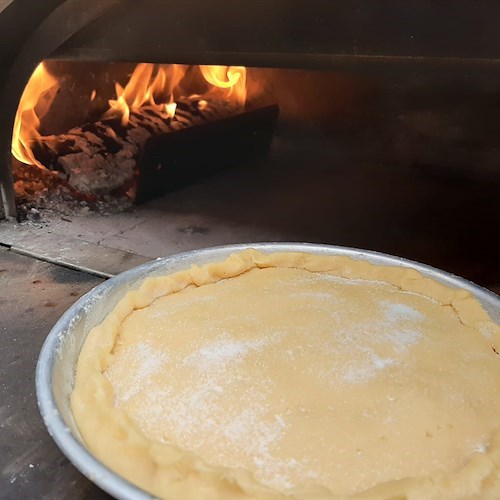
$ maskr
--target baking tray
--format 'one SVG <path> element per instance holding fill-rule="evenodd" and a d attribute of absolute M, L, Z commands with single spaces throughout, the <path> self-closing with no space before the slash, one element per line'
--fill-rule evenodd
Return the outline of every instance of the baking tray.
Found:
<path fill-rule="evenodd" d="M 75 424 L 70 407 L 70 395 L 73 389 L 76 364 L 80 350 L 90 330 L 99 324 L 129 290 L 136 289 L 147 277 L 167 274 L 186 269 L 193 264 L 202 265 L 206 263 L 224 260 L 232 253 L 252 248 L 265 252 L 299 251 L 325 255 L 340 255 L 368 261 L 374 264 L 409 267 L 450 287 L 466 289 L 473 293 L 494 321 L 500 322 L 500 296 L 459 277 L 413 261 L 376 252 L 336 246 L 301 243 L 252 243 L 215 247 L 191 251 L 155 260 L 120 274 L 98 286 L 81 298 L 63 315 L 50 332 L 41 350 L 36 371 L 36 390 L 39 408 L 48 431 L 61 450 L 84 475 L 108 493 L 119 499 L 147 500 L 154 497 L 120 477 L 95 458 L 85 447 Z"/>

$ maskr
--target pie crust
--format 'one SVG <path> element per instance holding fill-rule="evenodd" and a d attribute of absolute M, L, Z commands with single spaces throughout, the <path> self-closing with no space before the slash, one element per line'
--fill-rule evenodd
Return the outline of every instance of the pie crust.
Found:
<path fill-rule="evenodd" d="M 147 278 L 138 290 L 129 292 L 101 324 L 90 332 L 81 351 L 71 403 L 77 425 L 89 450 L 110 468 L 143 489 L 163 498 L 390 498 L 500 498 L 500 330 L 469 291 L 449 288 L 407 267 L 379 266 L 346 257 L 287 252 L 270 254 L 249 250 L 229 256 L 228 260 L 165 276 Z"/>

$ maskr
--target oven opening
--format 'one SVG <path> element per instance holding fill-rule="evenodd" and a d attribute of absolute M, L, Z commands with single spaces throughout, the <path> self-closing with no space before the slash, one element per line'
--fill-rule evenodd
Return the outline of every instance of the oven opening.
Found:
<path fill-rule="evenodd" d="M 29 223 L 151 258 L 184 250 L 229 243 L 260 241 L 299 241 L 327 243 L 376 250 L 425 262 L 492 287 L 498 283 L 496 254 L 489 237 L 497 199 L 499 150 L 496 145 L 498 107 L 495 90 L 467 82 L 424 81 L 382 74 L 256 67 L 46 60 L 37 67 L 23 93 L 14 124 L 12 147 L 12 165 L 19 213 Z"/>

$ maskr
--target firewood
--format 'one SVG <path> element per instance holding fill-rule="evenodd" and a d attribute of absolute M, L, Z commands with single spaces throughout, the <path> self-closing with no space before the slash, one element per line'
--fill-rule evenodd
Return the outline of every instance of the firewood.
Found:
<path fill-rule="evenodd" d="M 34 149 L 35 156 L 46 168 L 60 172 L 71 187 L 82 193 L 98 197 L 121 190 L 124 192 L 129 190 L 139 170 L 138 158 L 146 142 L 153 137 L 176 132 L 185 128 L 202 124 L 215 117 L 230 116 L 236 110 L 226 103 L 217 101 L 213 104 L 208 104 L 199 95 L 178 100 L 174 117 L 158 107 L 146 106 L 131 111 L 128 124 L 124 127 L 118 119 L 103 120 L 73 128 L 64 134 L 47 136 L 43 136 Z"/>
<path fill-rule="evenodd" d="M 140 203 L 222 170 L 265 154 L 271 141 L 278 112 L 277 106 L 258 107 L 252 111 L 244 111 L 221 99 L 206 100 L 201 96 L 195 95 L 178 100 L 174 117 L 159 106 L 146 106 L 131 111 L 127 125 L 123 126 L 120 119 L 103 119 L 74 128 L 60 135 L 43 136 L 33 149 L 36 158 L 46 169 L 23 169 L 20 162 L 14 170 L 17 182 L 23 187 L 27 206 L 37 205 L 36 193 L 31 193 L 32 189 L 38 189 L 37 178 L 43 179 L 41 185 L 47 184 L 49 194 L 54 192 L 53 185 L 60 191 L 63 198 L 69 197 L 91 206 L 118 201 Z"/>

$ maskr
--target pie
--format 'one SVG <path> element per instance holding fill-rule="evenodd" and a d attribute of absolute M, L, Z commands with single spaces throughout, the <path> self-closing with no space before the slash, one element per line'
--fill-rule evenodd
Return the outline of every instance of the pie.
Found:
<path fill-rule="evenodd" d="M 91 331 L 80 353 L 71 407 L 85 444 L 97 458 L 134 484 L 161 498 L 500 498 L 500 330 L 469 291 L 450 288 L 407 267 L 379 266 L 346 257 L 287 252 L 268 254 L 248 249 L 225 260 L 165 276 L 147 278 L 138 290 L 127 293 L 101 325 Z"/>

